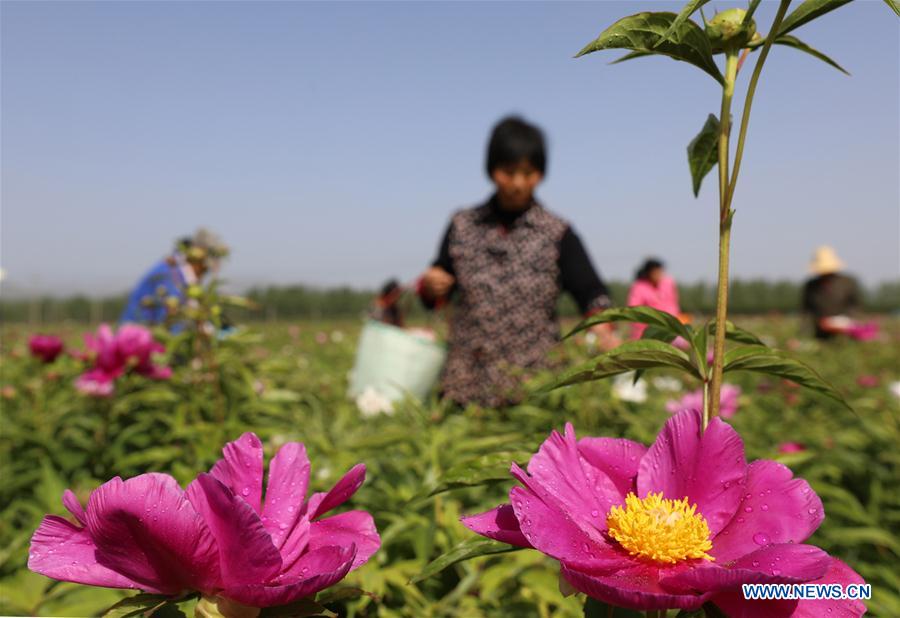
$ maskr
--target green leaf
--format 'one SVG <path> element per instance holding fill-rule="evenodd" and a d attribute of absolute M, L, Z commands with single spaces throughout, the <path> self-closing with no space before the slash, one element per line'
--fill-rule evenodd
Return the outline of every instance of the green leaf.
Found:
<path fill-rule="evenodd" d="M 667 30 L 664 33 L 656 45 L 665 40 L 669 40 L 669 37 L 699 9 L 710 0 L 689 0 L 689 2 L 683 7 Z"/>
<path fill-rule="evenodd" d="M 316 617 L 337 618 L 337 614 L 327 609 L 319 603 L 308 598 L 304 598 L 290 604 L 276 607 L 265 608 L 259 613 L 260 618 L 309 618 Z"/>
<path fill-rule="evenodd" d="M 618 59 L 609 63 L 611 64 L 616 64 L 637 58 L 651 56 L 655 54 L 647 52 L 637 51 L 633 51 Z"/>
<path fill-rule="evenodd" d="M 708 118 L 700 131 L 689 144 L 687 148 L 688 160 L 692 181 L 693 190 L 696 198 L 698 196 L 703 178 L 716 166 L 718 157 L 718 141 L 720 130 L 720 122 L 714 114 L 709 114 Z"/>
<path fill-rule="evenodd" d="M 742 28 L 748 26 L 752 20 L 756 10 L 761 2 L 761 0 L 751 0 L 747 10 L 741 24 Z"/>
<path fill-rule="evenodd" d="M 658 341 L 644 339 L 625 343 L 615 349 L 579 366 L 565 372 L 550 383 L 537 388 L 536 393 L 545 393 L 560 387 L 596 380 L 636 370 L 664 367 L 679 369 L 698 379 L 702 379 L 697 369 L 685 353 L 669 344 Z"/>
<path fill-rule="evenodd" d="M 130 618 L 144 615 L 172 600 L 169 596 L 155 594 L 141 593 L 122 600 L 105 610 L 101 615 L 104 618 Z"/>
<path fill-rule="evenodd" d="M 823 53 L 817 50 L 791 35 L 783 35 L 775 39 L 774 43 L 790 47 L 811 55 L 819 59 L 847 75 L 851 74 L 843 68 L 835 61 Z"/>
<path fill-rule="evenodd" d="M 896 0 L 884 0 L 887 5 L 891 8 L 898 17 L 900 17 L 900 3 Z"/>
<path fill-rule="evenodd" d="M 726 321 L 726 339 L 729 340 L 750 345 L 766 347 L 764 343 L 753 333 L 737 326 L 730 321 Z M 714 318 L 710 323 L 710 332 L 714 334 L 716 330 L 716 321 Z"/>
<path fill-rule="evenodd" d="M 597 324 L 620 322 L 635 322 L 657 327 L 676 336 L 680 336 L 688 340 L 692 338 L 691 328 L 681 323 L 677 317 L 665 312 L 645 306 L 622 308 L 612 308 L 591 316 L 580 323 L 563 338 L 566 339 Z"/>
<path fill-rule="evenodd" d="M 436 485 L 427 493 L 427 498 L 457 488 L 477 486 L 501 480 L 509 480 L 510 476 L 509 471 L 511 463 L 515 461 L 527 461 L 531 455 L 523 452 L 514 453 L 506 452 L 488 454 L 462 462 L 452 467 L 443 474 Z"/>
<path fill-rule="evenodd" d="M 643 618 L 645 614 L 636 610 L 627 609 L 610 605 L 588 596 L 585 602 L 583 613 L 584 618 Z"/>
<path fill-rule="evenodd" d="M 793 10 L 790 14 L 786 16 L 781 25 L 779 32 L 779 37 L 817 18 L 850 2 L 852 0 L 805 0 Z"/>
<path fill-rule="evenodd" d="M 749 371 L 777 376 L 789 380 L 832 399 L 852 410 L 841 394 L 810 367 L 775 350 L 761 346 L 747 346 L 728 351 L 725 356 L 724 372 L 737 371 Z"/>
<path fill-rule="evenodd" d="M 459 562 L 482 556 L 516 551 L 522 548 L 517 547 L 482 537 L 473 537 L 463 541 L 430 563 L 417 575 L 410 579 L 409 583 L 414 584 L 430 577 Z"/>
<path fill-rule="evenodd" d="M 704 31 L 695 23 L 686 19 L 681 24 L 675 24 L 677 17 L 674 13 L 662 12 L 645 12 L 620 19 L 600 34 L 598 38 L 583 48 L 576 57 L 607 49 L 626 49 L 647 54 L 663 55 L 692 64 L 709 74 L 720 83 L 724 84 L 724 78 L 714 60 L 710 43 Z"/>

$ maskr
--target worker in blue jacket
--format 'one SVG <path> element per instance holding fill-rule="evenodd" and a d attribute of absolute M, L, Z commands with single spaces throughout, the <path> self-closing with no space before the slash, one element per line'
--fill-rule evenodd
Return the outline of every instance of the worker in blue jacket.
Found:
<path fill-rule="evenodd" d="M 153 266 L 143 277 L 131 293 L 119 322 L 135 322 L 149 324 L 158 324 L 165 323 L 173 306 L 177 306 L 185 301 L 189 287 L 200 283 L 205 275 L 212 270 L 217 270 L 220 259 L 227 255 L 228 249 L 219 238 L 207 230 L 201 228 L 194 236 L 181 239 L 176 245 L 174 252 Z M 180 330 L 177 325 L 173 325 L 173 330 Z"/>

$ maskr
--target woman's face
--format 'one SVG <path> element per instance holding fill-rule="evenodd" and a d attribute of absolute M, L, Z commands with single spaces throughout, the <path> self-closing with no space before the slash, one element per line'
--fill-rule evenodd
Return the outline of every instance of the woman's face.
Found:
<path fill-rule="evenodd" d="M 662 280 L 664 276 L 665 272 L 662 267 L 657 267 L 650 270 L 648 274 L 648 278 L 650 282 L 654 285 L 658 285 Z"/>
<path fill-rule="evenodd" d="M 527 161 L 523 160 L 516 164 L 505 165 L 494 169 L 490 175 L 496 187 L 500 205 L 505 210 L 514 211 L 521 210 L 529 206 L 532 200 L 535 188 L 542 181 L 543 174 Z"/>

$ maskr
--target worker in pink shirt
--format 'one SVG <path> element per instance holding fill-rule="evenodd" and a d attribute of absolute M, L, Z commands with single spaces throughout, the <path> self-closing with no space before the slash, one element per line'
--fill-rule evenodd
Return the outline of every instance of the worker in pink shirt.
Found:
<path fill-rule="evenodd" d="M 638 271 L 628 294 L 627 306 L 648 306 L 672 314 L 678 318 L 680 314 L 677 286 L 674 280 L 666 274 L 663 263 L 659 260 L 654 258 L 648 258 Z M 639 339 L 646 328 L 646 324 L 633 323 L 631 327 L 631 339 Z"/>

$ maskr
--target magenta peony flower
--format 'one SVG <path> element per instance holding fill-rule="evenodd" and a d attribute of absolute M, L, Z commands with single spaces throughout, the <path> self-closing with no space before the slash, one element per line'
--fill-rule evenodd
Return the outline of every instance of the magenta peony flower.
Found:
<path fill-rule="evenodd" d="M 860 375 L 857 379 L 857 384 L 862 387 L 867 388 L 871 388 L 879 386 L 879 378 L 874 375 Z"/>
<path fill-rule="evenodd" d="M 94 368 L 84 373 L 75 380 L 75 388 L 80 392 L 87 395 L 95 397 L 108 397 L 113 394 L 114 388 L 115 375 L 110 374 L 99 368 Z"/>
<path fill-rule="evenodd" d="M 870 341 L 878 338 L 879 332 L 879 326 L 877 322 L 869 321 L 871 322 L 856 323 L 849 327 L 847 331 L 848 335 L 853 339 L 860 341 Z"/>
<path fill-rule="evenodd" d="M 723 384 L 720 391 L 720 415 L 725 418 L 732 418 L 737 411 L 738 407 L 738 401 L 742 391 L 739 386 L 728 384 Z M 703 392 L 702 388 L 686 394 L 679 400 L 671 400 L 666 403 L 666 409 L 670 414 L 674 414 L 683 410 L 702 410 L 703 402 Z"/>
<path fill-rule="evenodd" d="M 364 482 L 365 465 L 354 466 L 328 493 L 315 493 L 307 500 L 310 466 L 303 443 L 285 443 L 270 462 L 267 487 L 263 501 L 263 449 L 256 434 L 246 433 L 223 448 L 224 456 L 208 474 L 202 474 L 184 490 L 168 474 L 148 473 L 124 481 L 116 477 L 91 493 L 85 510 L 69 489 L 63 494 L 63 503 L 78 523 L 54 515 L 46 516 L 32 538 L 28 564 L 31 570 L 58 580 L 115 588 L 134 588 L 157 594 L 178 595 L 192 590 L 200 593 L 208 604 L 223 599 L 259 608 L 286 604 L 313 594 L 339 581 L 350 571 L 365 563 L 381 544 L 371 516 L 364 511 L 351 511 L 325 518 L 321 516 L 348 500 Z"/>
<path fill-rule="evenodd" d="M 152 354 L 164 352 L 164 346 L 154 340 L 151 331 L 145 327 L 134 324 L 124 324 L 115 335 L 108 325 L 102 324 L 95 335 L 85 334 L 85 345 L 90 352 L 94 367 L 78 378 L 75 385 L 78 390 L 91 396 L 108 396 L 112 394 L 115 380 L 129 370 L 152 379 L 169 379 L 173 372 L 170 367 L 154 364 Z"/>
<path fill-rule="evenodd" d="M 715 417 L 702 433 L 700 412 L 686 409 L 669 419 L 650 448 L 625 439 L 585 438 L 577 441 L 570 423 L 562 436 L 555 430 L 531 459 L 526 472 L 513 463 L 511 473 L 523 486 L 510 490 L 510 503 L 462 520 L 467 527 L 481 535 L 521 547 L 534 548 L 560 561 L 562 577 L 578 590 L 610 604 L 638 610 L 695 609 L 710 601 L 732 617 L 820 616 L 837 608 L 844 615 L 860 616 L 866 609 L 859 601 L 744 601 L 740 586 L 745 583 L 862 583 L 862 578 L 842 562 L 814 546 L 802 544 L 819 526 L 824 517 L 821 501 L 805 480 L 792 478 L 790 469 L 774 461 L 760 460 L 747 464 L 740 436 L 725 422 Z"/>
<path fill-rule="evenodd" d="M 782 454 L 786 454 L 800 452 L 807 450 L 803 444 L 795 442 L 787 442 L 781 443 L 778 447 L 778 452 Z"/>
<path fill-rule="evenodd" d="M 51 363 L 62 353 L 64 346 L 62 341 L 59 337 L 52 335 L 42 335 L 38 334 L 29 338 L 29 346 L 31 354 L 45 363 Z"/>

